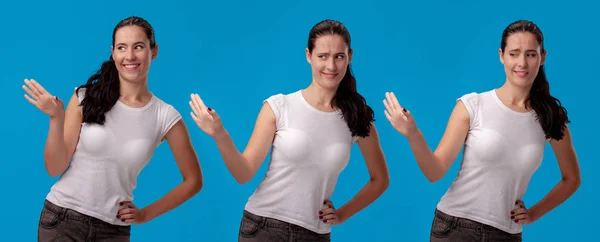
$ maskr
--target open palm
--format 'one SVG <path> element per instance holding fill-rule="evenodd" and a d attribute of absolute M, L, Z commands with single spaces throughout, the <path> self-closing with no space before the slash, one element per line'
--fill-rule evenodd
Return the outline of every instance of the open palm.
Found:
<path fill-rule="evenodd" d="M 26 100 L 35 106 L 44 113 L 51 117 L 55 117 L 61 114 L 64 114 L 64 105 L 62 101 L 58 97 L 54 96 L 45 90 L 42 85 L 41 85 L 32 79 L 30 80 L 26 79 L 24 80 L 25 84 L 22 87 L 27 94 L 24 95 Z"/>
<path fill-rule="evenodd" d="M 193 119 L 196 123 L 198 127 L 211 137 L 215 137 L 218 133 L 224 130 L 222 123 L 219 116 L 215 111 L 208 107 L 206 107 L 204 103 L 198 94 L 192 94 L 191 97 L 190 106 L 192 109 L 191 115 Z"/>
<path fill-rule="evenodd" d="M 406 137 L 410 136 L 416 132 L 417 130 L 416 124 L 412 116 L 409 111 L 405 109 L 400 105 L 393 92 L 385 92 L 386 98 L 383 102 L 386 109 L 384 112 L 386 117 L 394 128 L 400 133 Z"/>

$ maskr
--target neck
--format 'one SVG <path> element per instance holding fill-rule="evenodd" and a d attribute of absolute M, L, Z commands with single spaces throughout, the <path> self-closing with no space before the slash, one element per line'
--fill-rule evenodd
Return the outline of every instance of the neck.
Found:
<path fill-rule="evenodd" d="M 120 80 L 120 99 L 125 101 L 134 103 L 139 102 L 143 102 L 149 100 L 152 95 L 148 88 L 147 81 L 142 81 L 134 83 L 128 81 Z"/>
<path fill-rule="evenodd" d="M 505 84 L 501 87 L 497 89 L 497 94 L 500 99 L 508 104 L 522 108 L 524 108 L 527 106 L 526 103 L 531 87 L 526 88 L 518 87 L 511 85 L 508 79 Z"/>
<path fill-rule="evenodd" d="M 330 110 L 335 109 L 332 101 L 336 93 L 336 89 L 326 89 L 321 87 L 314 82 L 302 91 L 304 97 L 308 103 L 319 109 L 323 109 Z"/>

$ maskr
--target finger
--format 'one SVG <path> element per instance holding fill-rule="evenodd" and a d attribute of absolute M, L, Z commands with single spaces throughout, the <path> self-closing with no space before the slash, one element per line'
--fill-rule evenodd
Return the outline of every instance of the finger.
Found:
<path fill-rule="evenodd" d="M 333 204 L 330 200 L 326 200 L 325 199 L 324 204 L 329 206 L 331 208 L 335 208 Z"/>
<path fill-rule="evenodd" d="M 402 107 L 396 97 L 394 93 L 392 92 L 391 91 L 390 96 L 392 105 L 394 105 L 394 108 L 397 110 L 402 110 Z"/>
<path fill-rule="evenodd" d="M 323 209 L 319 212 L 320 216 L 328 215 L 329 214 L 333 214 L 335 213 L 335 209 L 331 208 L 325 208 L 327 209 Z"/>
<path fill-rule="evenodd" d="M 328 219 L 330 220 L 323 219 L 322 221 L 327 224 L 331 224 L 333 225 L 338 224 L 338 220 L 337 218 L 335 219 Z"/>
<path fill-rule="evenodd" d="M 526 220 L 528 218 L 528 214 L 526 212 L 525 214 L 521 214 L 516 216 L 515 215 L 513 220 L 519 221 L 520 220 Z"/>
<path fill-rule="evenodd" d="M 333 213 L 333 214 L 324 215 L 322 216 L 322 220 L 337 220 L 337 214 Z"/>
<path fill-rule="evenodd" d="M 190 112 L 190 114 L 192 118 L 195 122 L 199 122 L 199 121 L 198 117 L 193 113 L 195 112 Z"/>
<path fill-rule="evenodd" d="M 36 106 L 37 106 L 37 102 L 26 94 L 24 94 L 24 96 L 26 99 L 28 101 L 32 104 Z"/>
<path fill-rule="evenodd" d="M 64 105 L 61 99 L 56 96 L 54 96 L 54 100 L 53 100 L 55 104 L 59 105 L 60 106 L 64 106 Z"/>
<path fill-rule="evenodd" d="M 409 121 L 413 119 L 413 117 L 410 111 L 404 108 L 402 108 L 402 113 L 405 117 L 407 121 Z"/>
<path fill-rule="evenodd" d="M 42 95 L 46 92 L 44 88 L 33 79 L 29 80 L 30 84 L 30 88 L 32 88 L 32 91 L 38 95 Z"/>
<path fill-rule="evenodd" d="M 133 208 L 122 208 L 124 209 L 120 209 L 117 214 L 118 216 L 122 216 L 126 214 L 131 214 L 136 213 L 137 209 Z"/>
<path fill-rule="evenodd" d="M 393 102 L 391 98 L 391 94 L 390 92 L 386 92 L 386 101 L 389 107 L 393 114 L 397 113 L 396 107 Z"/>
<path fill-rule="evenodd" d="M 523 208 L 516 208 L 518 209 L 514 209 L 511 211 L 511 215 L 515 215 L 525 213 L 527 212 L 527 209 Z"/>
<path fill-rule="evenodd" d="M 194 94 L 193 96 L 196 101 L 201 109 L 202 110 L 203 110 L 207 107 L 206 106 L 202 100 L 199 96 L 198 94 Z"/>
<path fill-rule="evenodd" d="M 386 108 L 386 111 L 390 112 L 388 113 L 393 113 L 393 109 L 392 109 L 390 104 L 389 104 L 387 100 L 383 100 L 384 107 Z"/>
<path fill-rule="evenodd" d="M 38 95 L 32 91 L 32 89 L 27 86 L 23 85 L 22 87 L 28 95 L 32 97 L 33 98 L 37 99 L 38 97 Z"/>
<path fill-rule="evenodd" d="M 122 222 L 128 223 L 132 223 L 136 220 L 134 219 L 125 219 L 121 221 L 124 221 Z"/>
<path fill-rule="evenodd" d="M 117 219 L 118 218 L 122 220 L 131 219 L 135 219 L 136 217 L 136 213 L 129 213 L 127 214 L 117 215 Z"/>
<path fill-rule="evenodd" d="M 389 113 L 388 110 L 384 110 L 384 113 L 387 119 L 391 122 L 392 122 L 392 117 Z"/>
<path fill-rule="evenodd" d="M 209 107 L 207 108 L 208 112 L 212 118 L 212 120 L 215 120 L 219 118 L 219 116 L 214 109 L 212 109 Z"/>
<path fill-rule="evenodd" d="M 194 102 L 193 100 L 189 102 L 189 104 L 192 109 L 194 114 L 198 117 L 200 116 L 200 112 L 199 107 L 195 104 L 195 100 Z"/>
<path fill-rule="evenodd" d="M 122 206 L 126 207 L 127 208 L 136 208 L 136 206 L 130 201 L 123 201 L 122 203 L 121 201 L 119 205 Z"/>

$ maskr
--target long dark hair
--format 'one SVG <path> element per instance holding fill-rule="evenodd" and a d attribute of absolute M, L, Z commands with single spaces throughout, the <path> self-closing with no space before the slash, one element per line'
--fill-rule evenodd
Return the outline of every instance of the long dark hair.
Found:
<path fill-rule="evenodd" d="M 105 120 L 105 114 L 115 105 L 119 98 L 120 94 L 119 74 L 111 54 L 108 60 L 103 63 L 98 71 L 89 77 L 86 84 L 79 86 L 76 91 L 77 94 L 80 88 L 85 88 L 85 96 L 81 103 L 83 116 L 83 122 L 90 123 L 104 124 Z M 127 26 L 138 26 L 143 28 L 149 40 L 151 49 L 156 46 L 153 27 L 144 19 L 136 16 L 131 16 L 119 22 L 113 30 L 112 41 L 113 47 L 115 42 L 115 35 L 118 29 Z"/>
<path fill-rule="evenodd" d="M 344 118 L 353 136 L 365 137 L 370 135 L 371 122 L 374 121 L 374 111 L 366 104 L 366 100 L 357 92 L 356 85 L 356 80 L 352 72 L 350 63 L 332 101 L 341 111 Z M 325 20 L 316 24 L 310 31 L 308 41 L 308 49 L 311 54 L 315 46 L 316 39 L 325 35 L 337 35 L 342 37 L 351 51 L 351 40 L 349 32 L 345 26 L 340 22 L 333 20 Z"/>
<path fill-rule="evenodd" d="M 566 124 L 570 122 L 568 118 L 567 111 L 561 104 L 560 100 L 554 97 L 550 94 L 549 83 L 547 79 L 543 65 L 541 65 L 532 85 L 526 104 L 534 110 L 547 138 L 561 140 L 564 136 Z M 535 35 L 540 47 L 542 53 L 545 51 L 544 46 L 544 39 L 543 34 L 539 27 L 531 21 L 523 20 L 519 20 L 508 25 L 502 33 L 501 47 L 502 53 L 504 53 L 507 39 L 511 34 L 522 32 L 528 32 Z"/>

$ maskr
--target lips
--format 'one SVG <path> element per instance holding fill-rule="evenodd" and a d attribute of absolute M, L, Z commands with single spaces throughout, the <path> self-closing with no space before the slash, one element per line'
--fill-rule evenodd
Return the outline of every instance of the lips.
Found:
<path fill-rule="evenodd" d="M 530 73 L 527 71 L 515 71 L 516 75 L 520 77 L 524 77 L 528 75 Z"/>
<path fill-rule="evenodd" d="M 135 70 L 141 65 L 139 64 L 123 64 L 122 66 L 126 69 L 124 70 L 128 70 L 130 71 Z"/>
<path fill-rule="evenodd" d="M 322 71 L 322 73 L 326 78 L 331 79 L 335 78 L 338 74 L 339 73 L 323 73 Z"/>

